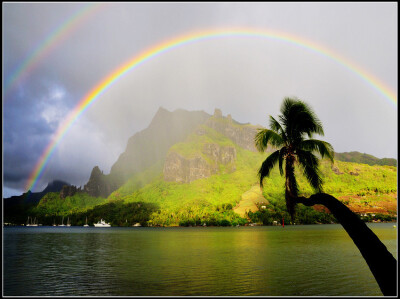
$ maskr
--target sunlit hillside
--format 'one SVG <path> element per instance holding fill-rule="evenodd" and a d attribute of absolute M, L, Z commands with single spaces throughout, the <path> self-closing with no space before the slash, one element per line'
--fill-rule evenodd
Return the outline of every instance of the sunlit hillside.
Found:
<path fill-rule="evenodd" d="M 106 217 L 113 225 L 123 225 L 130 226 L 135 224 L 159 226 L 194 225 L 243 225 L 249 222 L 270 224 L 283 218 L 290 218 L 286 211 L 284 200 L 284 180 L 276 167 L 264 181 L 263 191 L 259 186 L 258 169 L 265 158 L 271 153 L 271 149 L 265 153 L 256 152 L 254 145 L 254 137 L 257 127 L 247 124 L 239 124 L 229 117 L 223 117 L 219 110 L 211 117 L 201 113 L 187 115 L 183 110 L 176 114 L 161 109 L 151 123 L 150 129 L 130 139 L 126 152 L 121 155 L 111 176 L 104 175 L 95 167 L 90 181 L 83 190 L 77 190 L 71 193 L 51 192 L 45 195 L 36 206 L 18 214 L 18 221 L 23 221 L 28 216 L 34 215 L 49 224 L 63 217 L 69 216 L 74 223 L 81 225 L 88 216 L 89 224 Z M 320 165 L 324 181 L 324 192 L 331 194 L 343 202 L 360 215 L 387 215 L 383 220 L 390 220 L 397 215 L 397 167 L 384 165 L 372 165 L 335 160 L 333 164 L 327 160 L 322 160 Z M 312 208 L 298 205 L 295 223 L 330 223 L 336 220 L 326 210 L 318 206 Z M 136 148 L 143 154 L 156 145 L 164 133 L 155 129 L 166 127 L 172 119 L 176 122 L 172 128 L 181 127 L 180 122 L 184 122 L 191 116 L 195 116 L 188 128 L 175 136 L 173 132 L 167 133 L 179 141 L 174 142 L 162 141 L 161 149 L 152 151 L 146 161 L 142 163 Z M 96 196 L 90 195 L 87 190 L 107 190 L 108 178 L 115 174 L 118 167 L 126 169 L 120 172 L 127 176 L 107 197 L 98 192 Z M 296 169 L 296 175 L 300 189 L 300 195 L 310 196 L 313 192 L 303 176 L 301 169 Z M 140 136 L 152 136 L 151 144 Z M 130 160 L 137 168 L 126 165 Z"/>

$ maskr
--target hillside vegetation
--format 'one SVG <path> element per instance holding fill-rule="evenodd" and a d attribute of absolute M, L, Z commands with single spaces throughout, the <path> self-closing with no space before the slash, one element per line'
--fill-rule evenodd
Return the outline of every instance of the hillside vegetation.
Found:
<path fill-rule="evenodd" d="M 366 164 L 373 166 L 374 165 L 381 165 L 396 166 L 397 168 L 397 160 L 392 158 L 384 158 L 380 159 L 368 154 L 355 151 L 351 152 L 339 153 L 335 153 L 335 155 L 336 159 L 341 161 L 348 162 L 352 162 Z"/>
<path fill-rule="evenodd" d="M 246 124 L 242 125 L 216 111 L 215 115 L 206 119 L 203 113 L 194 114 L 195 118 L 190 125 L 190 130 L 182 130 L 174 143 L 167 146 L 164 141 L 161 149 L 144 163 L 140 164 L 140 155 L 133 151 L 120 157 L 117 164 L 124 176 L 130 175 L 108 196 L 92 197 L 83 190 L 61 199 L 59 192 L 51 192 L 46 194 L 37 205 L 22 213 L 18 220 L 13 218 L 14 223 L 22 223 L 27 215 L 38 218 L 42 223 L 51 225 L 55 221 L 60 222 L 62 216 L 69 217 L 73 225 L 83 225 L 87 216 L 89 225 L 103 218 L 118 226 L 130 226 L 136 224 L 157 226 L 218 225 L 243 225 L 249 222 L 268 224 L 280 223 L 283 218 L 288 224 L 290 217 L 286 211 L 284 196 L 284 179 L 277 168 L 273 170 L 270 177 L 265 179 L 263 191 L 259 186 L 258 169 L 269 153 L 258 153 L 254 147 L 254 137 L 257 127 Z M 339 160 L 344 158 L 340 155 L 333 164 L 329 161 L 321 160 L 321 169 L 324 181 L 323 189 L 346 204 L 355 212 L 364 215 L 366 220 L 371 220 L 371 213 L 382 220 L 392 220 L 397 216 L 397 167 L 385 165 L 369 165 L 365 163 L 345 162 Z M 336 221 L 325 208 L 317 206 L 313 208 L 297 205 L 295 223 L 331 223 Z M 158 136 L 156 128 L 168 127 L 168 121 L 172 119 L 166 110 L 161 110 L 152 122 L 152 145 L 144 144 L 141 153 L 147 148 L 156 146 Z M 300 170 L 296 169 L 300 195 L 308 197 L 312 194 L 312 190 Z M 136 170 L 120 162 L 128 156 L 134 157 L 135 165 L 140 165 Z M 141 142 L 135 144 L 132 140 L 141 140 L 141 134 L 137 134 L 130 142 L 127 148 L 141 148 Z M 186 121 L 187 116 L 181 110 L 172 127 L 179 127 L 179 119 Z M 91 187 L 96 188 L 97 184 L 101 184 L 101 180 L 91 182 Z"/>

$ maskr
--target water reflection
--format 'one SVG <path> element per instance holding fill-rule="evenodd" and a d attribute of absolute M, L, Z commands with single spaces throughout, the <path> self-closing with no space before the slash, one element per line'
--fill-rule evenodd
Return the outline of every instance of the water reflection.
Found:
<path fill-rule="evenodd" d="M 342 296 L 350 295 L 363 296 L 381 295 L 379 288 L 357 248 L 340 225 L 317 225 L 311 226 L 260 227 L 192 228 L 87 228 L 72 227 L 4 228 L 4 295 L 31 296 L 65 296 L 76 295 L 111 296 L 159 295 L 176 296 L 190 295 L 243 296 Z M 397 232 L 388 224 L 375 225 L 373 229 L 397 258 Z"/>

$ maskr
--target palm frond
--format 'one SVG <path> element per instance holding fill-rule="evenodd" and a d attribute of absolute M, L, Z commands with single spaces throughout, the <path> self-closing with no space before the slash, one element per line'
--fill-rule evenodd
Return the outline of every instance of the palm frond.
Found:
<path fill-rule="evenodd" d="M 290 132 L 289 130 L 291 121 L 290 120 L 290 113 L 292 109 L 293 105 L 295 105 L 296 99 L 288 98 L 288 97 L 283 100 L 283 101 L 280 108 L 281 113 L 278 117 L 280 121 L 280 122 L 283 126 L 284 130 L 285 131 L 288 138 L 290 138 Z"/>
<path fill-rule="evenodd" d="M 278 150 L 274 152 L 265 159 L 260 168 L 258 173 L 260 181 L 260 185 L 262 189 L 263 186 L 263 179 L 268 176 L 275 165 L 278 161 L 279 159 L 279 155 L 280 151 Z"/>
<path fill-rule="evenodd" d="M 300 110 L 297 116 L 297 125 L 301 131 L 302 131 L 307 134 L 309 138 L 311 138 L 313 133 L 319 134 L 319 135 L 323 136 L 324 134 L 322 123 L 316 115 L 311 107 L 307 104 L 301 101 L 297 102 L 301 108 L 298 110 Z"/>
<path fill-rule="evenodd" d="M 322 124 L 312 109 L 309 105 L 297 99 L 285 98 L 281 108 L 282 115 L 278 116 L 284 126 L 289 139 L 293 141 L 300 141 L 306 133 L 310 139 L 314 133 L 324 136 L 324 132 Z"/>
<path fill-rule="evenodd" d="M 301 149 L 305 151 L 316 152 L 320 154 L 322 158 L 326 157 L 331 160 L 332 164 L 334 161 L 334 151 L 332 145 L 329 143 L 324 141 L 312 139 L 308 139 L 301 142 L 298 146 Z"/>
<path fill-rule="evenodd" d="M 277 147 L 282 146 L 284 143 L 283 139 L 278 133 L 268 129 L 259 129 L 259 130 L 255 137 L 255 144 L 258 151 L 263 152 L 267 149 L 268 144 L 270 144 Z"/>
<path fill-rule="evenodd" d="M 286 147 L 284 147 L 280 149 L 279 154 L 279 168 L 280 174 L 282 177 L 284 173 L 283 170 L 283 161 L 285 156 L 287 152 L 287 151 Z"/>
<path fill-rule="evenodd" d="M 302 168 L 303 168 L 303 172 L 308 181 L 313 189 L 318 192 L 322 192 L 322 187 L 323 181 L 321 177 L 321 173 L 319 169 L 319 161 L 317 157 L 311 152 L 302 150 L 297 150 L 296 154 L 297 154 L 298 161 Z"/>
<path fill-rule="evenodd" d="M 270 126 L 271 130 L 272 130 L 276 132 L 281 135 L 282 138 L 285 143 L 287 139 L 286 134 L 284 130 L 281 125 L 274 117 L 270 116 Z"/>

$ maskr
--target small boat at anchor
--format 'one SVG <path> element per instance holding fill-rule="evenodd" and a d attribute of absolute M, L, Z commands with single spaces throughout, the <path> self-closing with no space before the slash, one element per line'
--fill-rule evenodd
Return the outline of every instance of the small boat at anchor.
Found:
<path fill-rule="evenodd" d="M 62 224 L 61 224 L 57 226 L 61 226 L 64 227 L 65 225 L 63 223 L 64 215 L 62 218 Z"/>
<path fill-rule="evenodd" d="M 111 224 L 110 223 L 106 223 L 102 218 L 98 223 L 94 223 L 94 226 L 97 227 L 111 227 Z"/>
<path fill-rule="evenodd" d="M 29 217 L 28 215 L 28 220 L 26 226 L 38 226 L 38 224 L 36 220 L 36 216 L 35 218 L 32 222 L 32 217 Z M 30 218 L 30 222 L 29 220 Z"/>
<path fill-rule="evenodd" d="M 88 223 L 87 222 L 87 216 L 86 218 L 86 225 L 85 223 L 84 227 L 89 227 Z"/>

